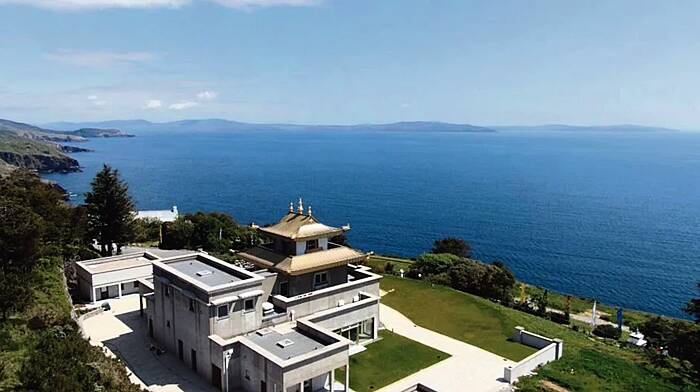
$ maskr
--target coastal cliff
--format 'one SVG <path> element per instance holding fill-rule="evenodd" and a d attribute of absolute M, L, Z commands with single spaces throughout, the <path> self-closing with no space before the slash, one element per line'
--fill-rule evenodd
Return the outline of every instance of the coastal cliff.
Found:
<path fill-rule="evenodd" d="M 35 170 L 41 172 L 73 172 L 80 171 L 80 167 L 78 161 L 65 155 L 53 156 L 55 155 L 27 154 L 22 154 L 5 151 L 0 151 L 0 158 L 9 165 L 30 170 Z"/>

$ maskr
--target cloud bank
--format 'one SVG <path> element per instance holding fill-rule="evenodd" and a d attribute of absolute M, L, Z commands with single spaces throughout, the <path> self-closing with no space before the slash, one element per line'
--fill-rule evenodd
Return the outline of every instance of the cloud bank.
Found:
<path fill-rule="evenodd" d="M 10 4 L 15 5 L 23 5 L 52 10 L 66 10 L 70 11 L 115 8 L 143 9 L 148 8 L 177 8 L 197 2 L 206 2 L 218 4 L 229 8 L 246 9 L 263 7 L 282 6 L 308 6 L 317 5 L 324 0 L 0 0 L 0 5 Z"/>
<path fill-rule="evenodd" d="M 45 59 L 53 61 L 72 65 L 76 66 L 98 68 L 107 68 L 118 65 L 129 65 L 147 62 L 154 60 L 158 57 L 152 53 L 144 52 L 124 52 L 102 51 L 86 51 L 58 50 L 44 55 Z"/>

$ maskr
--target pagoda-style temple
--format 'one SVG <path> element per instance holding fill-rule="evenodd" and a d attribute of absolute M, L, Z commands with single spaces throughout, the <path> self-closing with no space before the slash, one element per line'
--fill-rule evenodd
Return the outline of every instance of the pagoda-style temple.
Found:
<path fill-rule="evenodd" d="M 349 227 L 337 228 L 320 223 L 313 215 L 310 206 L 305 213 L 301 198 L 297 209 L 290 203 L 289 212 L 276 224 L 266 227 L 257 228 L 259 235 L 267 241 L 261 245 L 237 254 L 244 260 L 254 264 L 258 267 L 272 270 L 280 274 L 271 293 L 289 297 L 345 283 L 353 276 L 348 273 L 348 264 L 362 264 L 368 256 L 348 247 L 332 243 L 333 238 L 349 230 Z"/>

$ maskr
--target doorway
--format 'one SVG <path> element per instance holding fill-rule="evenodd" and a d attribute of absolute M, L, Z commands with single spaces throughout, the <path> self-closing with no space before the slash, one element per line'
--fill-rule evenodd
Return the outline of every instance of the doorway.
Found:
<path fill-rule="evenodd" d="M 191 352 L 191 367 L 192 369 L 196 374 L 197 370 L 197 354 L 196 350 L 192 349 Z"/>
<path fill-rule="evenodd" d="M 217 366 L 213 364 L 212 365 L 211 372 L 212 376 L 211 381 L 213 386 L 218 389 L 220 390 L 222 389 L 221 374 L 221 369 Z"/>
<path fill-rule="evenodd" d="M 183 343 L 182 341 L 178 339 L 178 357 L 181 361 L 184 360 L 184 354 Z"/>

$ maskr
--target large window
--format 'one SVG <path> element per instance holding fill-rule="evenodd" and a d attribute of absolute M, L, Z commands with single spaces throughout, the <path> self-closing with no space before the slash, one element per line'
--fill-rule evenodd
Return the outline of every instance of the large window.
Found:
<path fill-rule="evenodd" d="M 319 247 L 319 243 L 318 239 L 314 239 L 312 240 L 306 241 L 306 252 L 312 251 L 318 249 Z"/>
<path fill-rule="evenodd" d="M 254 310 L 255 308 L 255 299 L 253 298 L 249 298 L 244 301 L 244 311 L 248 312 Z"/>
<path fill-rule="evenodd" d="M 228 317 L 229 313 L 229 309 L 227 304 L 225 304 L 217 307 L 217 318 L 224 318 Z"/>
<path fill-rule="evenodd" d="M 327 286 L 329 282 L 328 277 L 328 273 L 329 272 L 325 271 L 324 272 L 320 272 L 315 274 L 314 277 L 314 288 L 321 288 Z"/>

